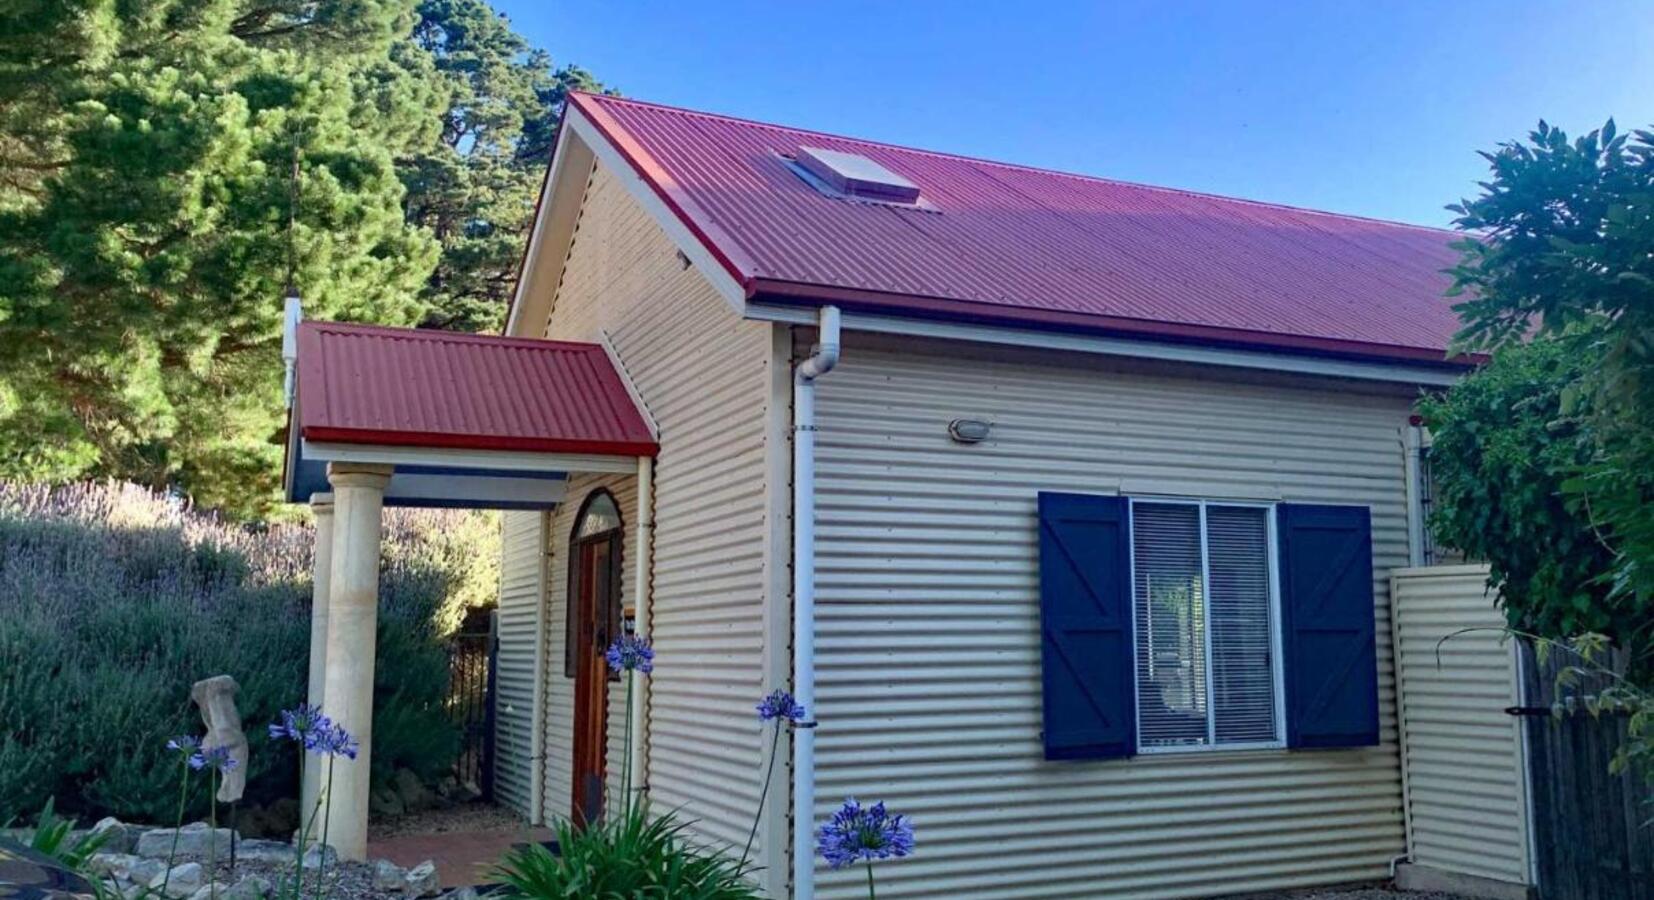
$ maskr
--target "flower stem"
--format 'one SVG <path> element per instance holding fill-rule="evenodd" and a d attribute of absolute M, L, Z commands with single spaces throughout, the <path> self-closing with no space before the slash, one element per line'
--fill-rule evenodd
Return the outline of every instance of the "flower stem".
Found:
<path fill-rule="evenodd" d="M 623 762 L 622 785 L 623 814 L 629 817 L 632 804 L 631 781 L 633 755 L 631 750 L 632 736 L 632 714 L 634 699 L 635 670 L 628 670 L 626 675 L 627 679 L 626 702 L 626 713 L 624 749 L 625 757 Z"/>
<path fill-rule="evenodd" d="M 873 865 L 870 860 L 867 864 L 868 892 L 869 900 L 876 900 L 875 891 L 873 869 Z"/>
<path fill-rule="evenodd" d="M 327 766 L 327 784 L 325 789 L 329 798 L 323 813 L 323 824 L 318 851 L 319 861 L 318 866 L 317 897 L 325 897 L 328 893 L 325 889 L 325 876 L 327 845 L 331 811 L 331 790 L 335 757 L 329 754 Z"/>
<path fill-rule="evenodd" d="M 744 868 L 751 850 L 762 816 L 765 803 L 772 779 L 772 775 L 778 748 L 782 720 L 777 719 L 769 753 L 769 759 L 766 769 L 754 821 L 741 858 L 741 868 Z"/>
<path fill-rule="evenodd" d="M 215 764 L 209 777 L 209 821 L 208 848 L 209 864 L 207 873 L 208 877 L 209 897 L 216 900 L 216 836 L 216 813 L 219 772 Z"/>
<path fill-rule="evenodd" d="M 163 884 L 160 892 L 162 897 L 166 896 L 167 887 L 170 880 L 170 873 L 175 861 L 178 843 L 187 801 L 187 792 L 189 777 L 189 769 L 187 754 L 181 764 L 182 772 L 178 810 L 175 827 L 167 862 L 167 871 L 163 877 Z"/>

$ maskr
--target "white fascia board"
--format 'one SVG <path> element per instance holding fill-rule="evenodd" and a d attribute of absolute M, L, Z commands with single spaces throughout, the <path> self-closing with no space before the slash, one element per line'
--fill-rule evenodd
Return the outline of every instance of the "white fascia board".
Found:
<path fill-rule="evenodd" d="M 563 127 L 565 133 L 572 133 L 591 149 L 597 160 L 624 186 L 628 193 L 657 223 L 676 247 L 686 256 L 697 270 L 739 315 L 745 313 L 746 293 L 743 287 L 700 240 L 637 173 L 629 162 L 578 109 L 571 105 L 566 112 Z"/>
<path fill-rule="evenodd" d="M 306 441 L 302 442 L 304 458 L 313 460 L 369 464 L 430 466 L 503 471 L 634 474 L 637 468 L 636 457 L 602 455 L 407 447 Z"/>
<path fill-rule="evenodd" d="M 1364 362 L 1267 352 L 997 327 L 848 312 L 843 312 L 842 328 L 852 330 L 1168 361 L 1416 385 L 1447 386 L 1456 383 L 1463 374 L 1429 367 Z M 815 325 L 817 312 L 809 307 L 748 303 L 747 318 L 794 325 Z"/>

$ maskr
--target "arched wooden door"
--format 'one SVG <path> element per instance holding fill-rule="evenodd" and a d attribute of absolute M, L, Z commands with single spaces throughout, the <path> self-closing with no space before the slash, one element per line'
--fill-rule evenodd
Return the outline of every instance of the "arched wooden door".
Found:
<path fill-rule="evenodd" d="M 571 811 L 574 823 L 583 825 L 597 821 L 603 814 L 608 722 L 607 697 L 611 676 L 604 656 L 609 643 L 620 634 L 623 525 L 617 504 L 609 492 L 601 489 L 587 496 L 576 519 L 570 538 L 567 625 L 565 653 L 565 676 L 574 679 L 574 696 Z"/>

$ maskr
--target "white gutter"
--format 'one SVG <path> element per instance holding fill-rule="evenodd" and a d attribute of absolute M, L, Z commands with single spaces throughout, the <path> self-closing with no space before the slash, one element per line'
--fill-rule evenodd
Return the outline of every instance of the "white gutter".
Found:
<path fill-rule="evenodd" d="M 793 694 L 812 719 L 799 724 L 793 733 L 793 844 L 792 867 L 794 900 L 813 900 L 814 847 L 813 842 L 815 712 L 815 466 L 815 381 L 836 367 L 840 352 L 840 310 L 826 305 L 819 310 L 818 343 L 811 356 L 800 362 L 795 369 L 793 397 L 793 655 L 794 659 Z"/>
<path fill-rule="evenodd" d="M 638 638 L 647 638 L 650 629 L 649 584 L 651 570 L 653 518 L 653 458 L 640 456 L 637 461 L 637 512 L 634 555 L 633 596 L 634 631 Z M 633 791 L 646 794 L 648 789 L 647 774 L 647 713 L 650 690 L 650 678 L 638 678 L 635 683 L 637 694 L 631 713 L 630 731 L 633 737 L 628 764 Z"/>
<path fill-rule="evenodd" d="M 1197 345 L 960 323 L 853 312 L 845 316 L 845 326 L 853 330 L 1115 356 L 1405 384 L 1448 386 L 1463 378 L 1463 372 L 1438 367 L 1349 360 L 1257 350 L 1230 349 Z M 745 318 L 795 325 L 813 323 L 814 315 L 808 307 L 748 302 Z"/>

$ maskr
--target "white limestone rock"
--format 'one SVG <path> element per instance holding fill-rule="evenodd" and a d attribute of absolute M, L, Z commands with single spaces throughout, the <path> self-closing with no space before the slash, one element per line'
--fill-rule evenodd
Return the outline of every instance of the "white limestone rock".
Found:
<path fill-rule="evenodd" d="M 101 853 L 125 854 L 133 851 L 140 828 L 124 823 L 114 817 L 105 817 L 97 822 L 89 832 L 101 841 L 99 848 Z"/>
<path fill-rule="evenodd" d="M 227 858 L 233 834 L 229 828 L 212 829 L 206 822 L 195 822 L 177 829 L 177 854 L 189 856 L 207 856 L 211 851 Z M 135 853 L 140 856 L 164 859 L 168 858 L 172 852 L 174 829 L 161 828 L 147 830 L 138 836 Z"/>
<path fill-rule="evenodd" d="M 190 895 L 189 900 L 213 900 L 214 897 L 223 897 L 226 891 L 229 889 L 227 885 L 219 882 L 215 882 L 197 889 L 194 893 Z"/>
<path fill-rule="evenodd" d="M 175 900 L 184 900 L 191 897 L 206 884 L 206 877 L 202 866 L 198 863 L 190 862 L 174 866 L 169 873 L 165 871 L 151 880 L 148 885 L 153 890 L 162 891 L 164 885 L 164 895 Z"/>
<path fill-rule="evenodd" d="M 407 870 L 405 881 L 405 891 L 409 897 L 419 898 L 435 896 L 441 892 L 440 879 L 434 861 L 427 860 Z"/>
<path fill-rule="evenodd" d="M 408 871 L 387 859 L 378 859 L 373 862 L 373 883 L 375 888 L 382 891 L 400 892 L 405 888 Z"/>

